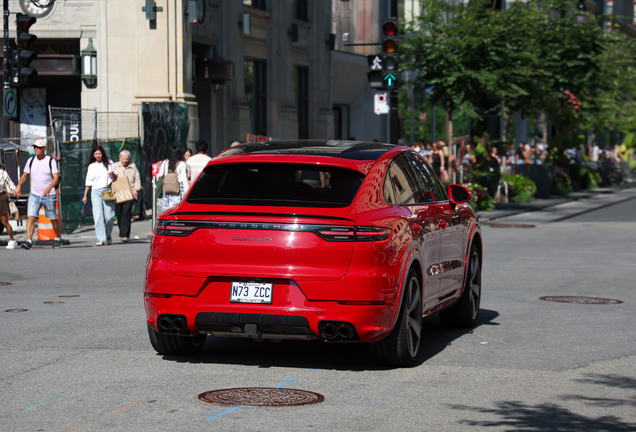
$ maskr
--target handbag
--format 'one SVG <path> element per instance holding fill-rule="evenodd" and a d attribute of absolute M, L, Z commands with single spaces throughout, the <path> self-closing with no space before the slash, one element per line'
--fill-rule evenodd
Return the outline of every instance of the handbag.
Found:
<path fill-rule="evenodd" d="M 5 179 L 4 174 L 7 171 L 3 171 L 3 176 L 2 176 L 5 187 L 5 192 L 7 196 L 9 207 L 9 211 L 10 215 L 12 215 L 18 213 L 18 209 L 17 206 L 14 201 L 11 200 L 6 182 L 6 177 Z"/>
<path fill-rule="evenodd" d="M 116 203 L 118 204 L 133 200 L 132 190 L 128 178 L 122 174 L 117 180 L 111 183 L 111 189 L 115 195 L 116 199 Z"/>
<path fill-rule="evenodd" d="M 116 199 L 115 193 L 112 191 L 113 190 L 109 188 L 106 190 L 102 192 L 102 197 L 103 201 L 115 201 Z M 106 177 L 107 187 L 108 187 L 108 178 L 109 172 L 107 172 L 107 179 Z"/>
<path fill-rule="evenodd" d="M 174 171 L 168 170 L 168 173 L 164 176 L 163 185 L 163 194 L 180 194 L 180 186 L 179 182 L 178 177 Z"/>

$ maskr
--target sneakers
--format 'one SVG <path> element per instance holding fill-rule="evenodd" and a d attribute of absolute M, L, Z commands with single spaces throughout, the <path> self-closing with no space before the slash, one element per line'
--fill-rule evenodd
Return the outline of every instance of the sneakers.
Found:
<path fill-rule="evenodd" d="M 17 244 L 18 243 L 14 240 L 10 240 L 7 245 L 6 248 L 7 249 L 15 249 L 15 247 Z"/>
<path fill-rule="evenodd" d="M 107 239 L 107 245 L 112 245 L 112 239 L 113 238 L 109 237 Z"/>
<path fill-rule="evenodd" d="M 32 243 L 28 241 L 27 241 L 21 245 L 22 248 L 26 250 L 31 250 L 32 248 Z"/>
<path fill-rule="evenodd" d="M 58 248 L 60 248 L 62 244 L 61 240 L 54 240 L 53 243 L 52 247 L 53 249 Z"/>
<path fill-rule="evenodd" d="M 96 246 L 103 246 L 107 244 L 103 242 L 102 242 L 98 242 L 97 241 Z"/>

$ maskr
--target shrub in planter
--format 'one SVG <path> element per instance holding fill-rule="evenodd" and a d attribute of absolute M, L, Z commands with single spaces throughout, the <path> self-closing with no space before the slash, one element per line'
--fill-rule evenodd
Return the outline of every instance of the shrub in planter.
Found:
<path fill-rule="evenodd" d="M 478 184 L 469 182 L 462 185 L 467 188 L 473 194 L 469 203 L 474 210 L 487 211 L 492 211 L 494 208 L 494 201 L 485 188 Z"/>
<path fill-rule="evenodd" d="M 597 171 L 590 168 L 583 167 L 581 170 L 581 187 L 584 189 L 595 189 L 599 187 L 602 183 L 602 179 Z"/>
<path fill-rule="evenodd" d="M 535 183 L 525 176 L 516 174 L 509 174 L 501 178 L 509 184 L 509 197 L 513 202 L 522 203 L 527 203 L 533 199 L 537 189 Z"/>
<path fill-rule="evenodd" d="M 557 167 L 551 189 L 551 193 L 557 195 L 566 195 L 572 191 L 572 183 L 570 178 L 562 168 Z"/>

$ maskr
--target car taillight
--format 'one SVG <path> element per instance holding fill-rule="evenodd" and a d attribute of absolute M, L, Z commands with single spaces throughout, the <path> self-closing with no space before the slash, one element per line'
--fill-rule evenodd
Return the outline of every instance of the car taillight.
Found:
<path fill-rule="evenodd" d="M 387 228 L 377 227 L 365 227 L 358 226 L 354 227 L 331 227 L 321 228 L 316 231 L 320 237 L 329 241 L 348 242 L 353 241 L 357 242 L 380 241 L 388 239 L 390 235 L 391 230 Z"/>
<path fill-rule="evenodd" d="M 162 220 L 158 220 L 155 226 L 154 234 L 158 235 L 175 236 L 184 237 L 189 235 L 199 227 L 189 222 L 183 222 Z"/>

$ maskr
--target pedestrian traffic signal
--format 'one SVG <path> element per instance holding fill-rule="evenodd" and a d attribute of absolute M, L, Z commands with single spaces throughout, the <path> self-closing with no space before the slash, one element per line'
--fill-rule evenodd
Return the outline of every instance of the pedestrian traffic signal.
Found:
<path fill-rule="evenodd" d="M 33 77 L 37 76 L 37 71 L 29 67 L 31 63 L 38 55 L 34 52 L 27 49 L 37 40 L 37 36 L 29 33 L 31 26 L 37 22 L 37 18 L 20 13 L 16 13 L 16 41 L 17 49 L 15 53 L 13 66 L 14 70 L 12 84 L 19 87 L 27 85 L 31 81 Z"/>

